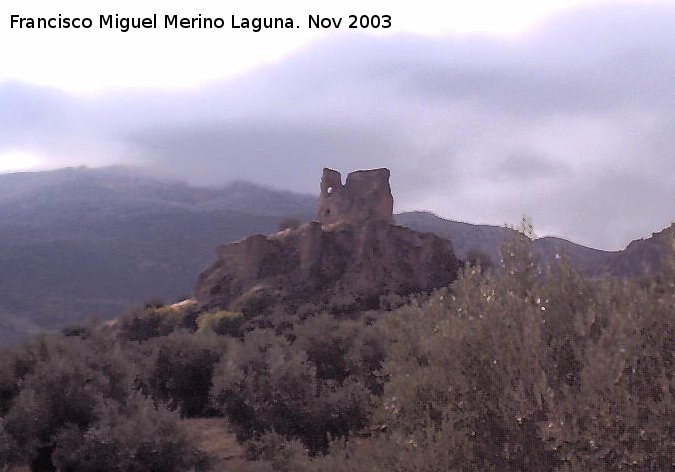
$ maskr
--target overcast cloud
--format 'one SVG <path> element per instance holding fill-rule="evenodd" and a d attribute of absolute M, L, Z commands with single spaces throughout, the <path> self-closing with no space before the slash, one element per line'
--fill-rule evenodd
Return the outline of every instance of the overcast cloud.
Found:
<path fill-rule="evenodd" d="M 597 6 L 560 16 L 515 39 L 478 36 L 425 37 L 409 35 L 386 37 L 345 36 L 317 43 L 284 60 L 226 82 L 188 91 L 125 90 L 82 98 L 18 83 L 0 83 L 0 154 L 18 149 L 44 156 L 52 167 L 64 165 L 144 164 L 167 176 L 183 178 L 198 184 L 218 184 L 238 178 L 293 191 L 316 193 L 321 170 L 325 165 L 346 172 L 361 168 L 390 167 L 397 210 L 430 210 L 453 220 L 498 224 L 518 221 L 524 212 L 532 217 L 538 234 L 555 234 L 589 246 L 617 250 L 635 238 L 648 236 L 675 220 L 675 28 L 675 5 Z"/>

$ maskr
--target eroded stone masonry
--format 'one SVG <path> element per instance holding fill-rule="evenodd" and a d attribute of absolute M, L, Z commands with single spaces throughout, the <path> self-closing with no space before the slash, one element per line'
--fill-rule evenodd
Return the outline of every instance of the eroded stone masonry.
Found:
<path fill-rule="evenodd" d="M 342 223 L 351 224 L 359 224 L 369 220 L 377 220 L 393 223 L 393 198 L 389 182 L 390 171 L 385 168 L 370 170 L 361 170 L 349 173 L 343 186 L 341 174 L 333 169 L 324 168 L 321 183 L 321 191 L 318 204 L 317 219 L 323 226 Z"/>
<path fill-rule="evenodd" d="M 332 312 L 352 312 L 377 308 L 381 296 L 390 294 L 405 295 L 420 292 L 427 292 L 450 283 L 455 279 L 460 262 L 455 256 L 451 242 L 430 233 L 423 233 L 393 224 L 393 199 L 389 183 L 389 169 L 364 170 L 350 173 L 343 185 L 340 173 L 330 169 L 323 169 L 316 221 L 268 236 L 256 235 L 219 248 L 215 260 L 201 275 L 195 289 L 196 300 L 205 310 L 220 309 L 261 312 L 280 309 L 291 312 L 306 304 Z"/>

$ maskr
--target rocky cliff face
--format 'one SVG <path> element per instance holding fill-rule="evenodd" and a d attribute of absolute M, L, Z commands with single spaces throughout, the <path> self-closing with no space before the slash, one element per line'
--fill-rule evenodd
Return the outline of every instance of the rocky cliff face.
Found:
<path fill-rule="evenodd" d="M 659 270 L 667 259 L 670 247 L 675 241 L 675 223 L 672 223 L 669 227 L 653 234 L 650 238 L 635 240 L 630 243 L 623 251 L 617 252 L 613 258 L 607 263 L 605 269 L 606 273 L 617 276 L 630 277 L 642 276 Z"/>
<path fill-rule="evenodd" d="M 272 306 L 299 307 L 307 303 L 330 310 L 358 311 L 376 308 L 382 295 L 391 294 L 406 295 L 447 285 L 455 279 L 460 262 L 455 256 L 451 242 L 430 233 L 420 233 L 407 228 L 391 224 L 393 203 L 388 181 L 389 170 L 380 170 L 351 173 L 345 186 L 341 185 L 339 174 L 325 169 L 318 214 L 319 222 L 314 222 L 269 236 L 257 235 L 219 248 L 215 260 L 200 276 L 195 291 L 196 301 L 206 309 L 226 308 L 236 310 L 260 311 Z"/>

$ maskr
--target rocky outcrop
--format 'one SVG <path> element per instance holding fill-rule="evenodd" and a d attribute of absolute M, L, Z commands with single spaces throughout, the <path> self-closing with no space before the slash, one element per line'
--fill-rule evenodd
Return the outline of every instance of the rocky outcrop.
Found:
<path fill-rule="evenodd" d="M 429 233 L 421 233 L 373 219 L 360 226 L 342 225 L 325 231 L 317 221 L 270 236 L 253 236 L 236 243 L 219 247 L 216 259 L 200 277 L 195 292 L 197 301 L 206 308 L 227 308 L 236 310 L 263 309 L 271 305 L 300 306 L 308 302 L 327 309 L 343 309 L 354 311 L 376 308 L 382 295 L 391 294 L 405 295 L 418 292 L 427 292 L 454 281 L 460 263 L 454 255 L 451 242 Z"/>
<path fill-rule="evenodd" d="M 617 276 L 630 277 L 636 277 L 656 272 L 662 268 L 664 263 L 672 259 L 672 252 L 675 248 L 675 222 L 668 227 L 659 232 L 653 233 L 650 238 L 634 240 L 622 251 L 617 252 L 607 265 L 606 269 L 606 273 Z"/>
<path fill-rule="evenodd" d="M 215 261 L 200 275 L 195 291 L 196 300 L 205 309 L 222 308 L 254 312 L 278 305 L 294 308 L 307 304 L 334 311 L 358 311 L 376 308 L 382 295 L 392 294 L 403 295 L 428 291 L 447 285 L 455 279 L 460 262 L 455 256 L 451 242 L 430 233 L 423 233 L 391 224 L 393 201 L 389 187 L 389 171 L 385 169 L 355 172 L 349 175 L 343 187 L 338 173 L 325 168 L 322 181 L 318 221 L 269 236 L 256 235 L 218 249 Z"/>

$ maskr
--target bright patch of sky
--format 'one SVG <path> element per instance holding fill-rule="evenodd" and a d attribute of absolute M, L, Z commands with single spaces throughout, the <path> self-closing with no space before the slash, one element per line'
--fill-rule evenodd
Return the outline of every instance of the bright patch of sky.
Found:
<path fill-rule="evenodd" d="M 12 150 L 0 153 L 0 171 L 5 172 L 16 172 L 36 170 L 45 166 L 46 160 L 38 155 L 28 152 L 17 150 Z"/>
<path fill-rule="evenodd" d="M 407 33 L 426 35 L 457 34 L 482 34 L 514 37 L 551 16 L 579 6 L 604 2 L 600 0 L 460 0 L 440 2 L 436 0 L 398 1 L 372 1 L 348 0 L 332 3 L 309 1 L 196 1 L 187 3 L 182 0 L 152 1 L 123 0 L 119 1 L 51 0 L 3 0 L 0 4 L 0 81 L 12 79 L 78 93 L 88 93 L 117 88 L 134 87 L 165 88 L 197 86 L 243 73 L 262 64 L 277 61 L 318 39 L 330 35 L 355 35 L 358 31 L 345 28 L 349 14 L 390 14 L 393 26 L 387 30 L 365 30 L 369 34 L 386 34 Z M 96 29 L 99 14 L 118 14 L 125 17 L 145 17 L 155 13 L 194 17 L 199 15 L 226 18 L 226 28 L 213 30 L 139 30 L 126 32 Z M 60 30 L 10 29 L 10 14 L 26 17 L 90 17 L 94 19 L 94 28 L 90 30 Z M 256 33 L 229 29 L 231 14 L 240 17 L 292 17 L 301 28 Z M 307 18 L 309 14 L 346 18 L 339 30 L 309 30 Z"/>

